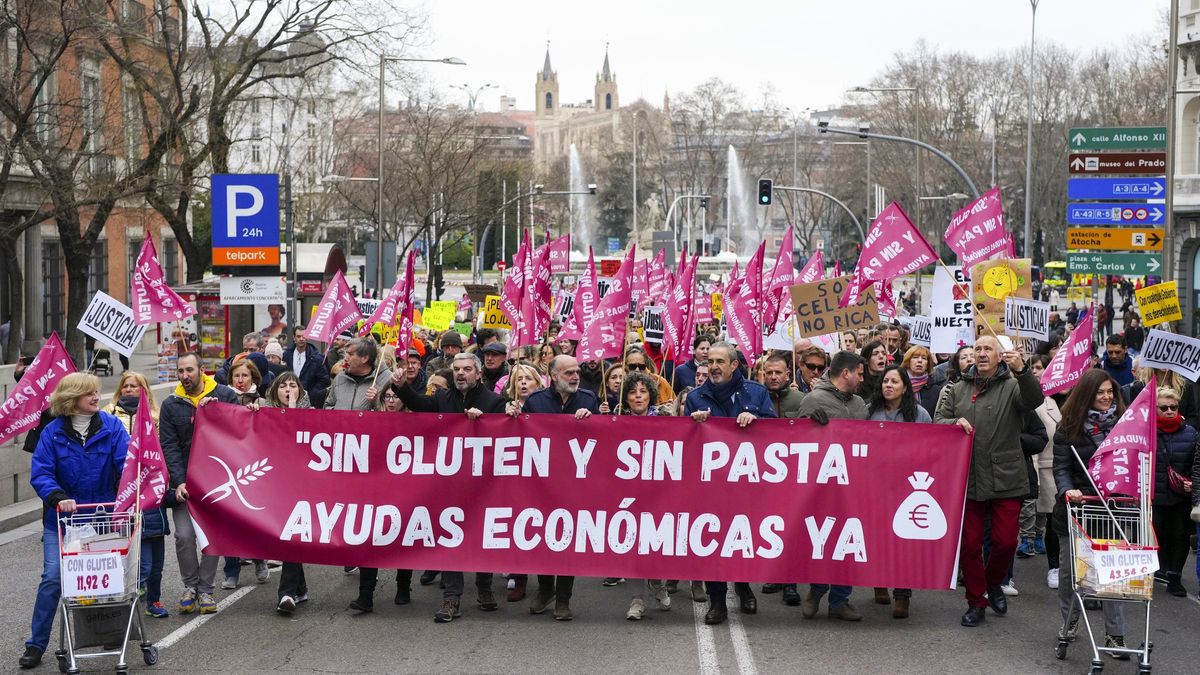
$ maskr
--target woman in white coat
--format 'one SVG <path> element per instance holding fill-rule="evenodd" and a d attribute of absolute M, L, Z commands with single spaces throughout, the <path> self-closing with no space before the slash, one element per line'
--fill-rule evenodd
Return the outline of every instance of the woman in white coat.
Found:
<path fill-rule="evenodd" d="M 1045 426 L 1050 440 L 1043 451 L 1035 457 L 1039 486 L 1036 513 L 1037 522 L 1044 533 L 1044 540 L 1035 541 L 1035 553 L 1047 555 L 1048 568 L 1047 583 L 1050 588 L 1057 588 L 1060 559 L 1059 539 L 1053 527 L 1046 527 L 1049 518 L 1054 509 L 1056 500 L 1056 487 L 1052 469 L 1053 461 L 1053 438 L 1062 416 L 1057 404 L 1052 397 L 1046 397 L 1041 405 L 1035 411 Z M 1030 358 L 1030 367 L 1039 379 L 1051 359 L 1045 355 L 1036 355 Z"/>

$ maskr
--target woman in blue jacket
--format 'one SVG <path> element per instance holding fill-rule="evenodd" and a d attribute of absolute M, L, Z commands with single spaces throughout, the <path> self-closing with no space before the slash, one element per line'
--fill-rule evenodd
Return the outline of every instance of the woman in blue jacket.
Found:
<path fill-rule="evenodd" d="M 122 423 L 111 415 L 100 411 L 99 379 L 91 374 L 74 373 L 66 376 L 59 382 L 50 398 L 51 411 L 56 417 L 44 429 L 32 459 L 31 484 L 44 503 L 43 572 L 36 596 L 32 620 L 32 634 L 19 661 L 20 668 L 32 668 L 39 664 L 48 643 L 61 593 L 59 542 L 57 512 L 74 513 L 77 505 L 114 501 L 127 453 L 129 435 Z"/>

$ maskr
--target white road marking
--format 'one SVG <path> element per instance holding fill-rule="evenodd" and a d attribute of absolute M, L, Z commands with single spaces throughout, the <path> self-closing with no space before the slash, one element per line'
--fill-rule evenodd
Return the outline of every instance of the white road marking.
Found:
<path fill-rule="evenodd" d="M 155 643 L 159 650 L 165 650 L 212 619 L 219 615 L 234 603 L 255 589 L 257 585 L 247 585 L 235 591 L 218 603 L 218 612 L 213 614 L 204 614 L 186 623 Z"/>
<path fill-rule="evenodd" d="M 690 600 L 689 594 L 689 601 L 693 608 L 696 632 L 696 638 L 700 668 L 699 672 L 703 675 L 719 675 L 720 669 L 717 657 L 712 627 L 705 624 L 703 619 L 706 611 L 707 603 L 698 603 Z"/>
<path fill-rule="evenodd" d="M 735 611 L 730 611 L 728 620 L 730 633 L 739 672 L 743 675 L 757 675 L 757 671 L 752 653 L 740 614 Z M 727 597 L 727 602 L 730 607 L 736 607 L 739 599 L 735 596 L 731 585 Z"/>

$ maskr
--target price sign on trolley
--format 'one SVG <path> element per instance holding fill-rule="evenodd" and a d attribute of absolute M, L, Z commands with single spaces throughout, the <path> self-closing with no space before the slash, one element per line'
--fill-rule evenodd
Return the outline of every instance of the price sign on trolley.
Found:
<path fill-rule="evenodd" d="M 61 575 L 64 595 L 71 597 L 96 597 L 122 594 L 124 590 L 124 577 L 121 556 L 117 551 L 108 553 L 67 555 L 61 559 Z"/>

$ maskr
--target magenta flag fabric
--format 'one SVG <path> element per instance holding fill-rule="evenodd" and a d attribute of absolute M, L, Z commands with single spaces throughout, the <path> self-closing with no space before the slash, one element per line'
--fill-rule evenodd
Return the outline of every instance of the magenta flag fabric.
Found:
<path fill-rule="evenodd" d="M 335 337 L 363 319 L 358 309 L 356 300 L 341 271 L 338 269 L 327 288 L 305 333 L 306 338 L 315 342 L 331 344 Z"/>
<path fill-rule="evenodd" d="M 142 389 L 140 393 L 140 398 L 128 448 L 128 452 L 119 485 L 114 512 L 132 511 L 137 500 L 137 510 L 155 509 L 160 506 L 169 487 L 169 473 L 159 441 L 146 391 Z"/>
<path fill-rule="evenodd" d="M 6 443 L 11 439 L 37 426 L 42 412 L 49 408 L 49 397 L 63 376 L 77 371 L 75 365 L 56 333 L 52 332 L 32 363 L 26 369 L 21 379 L 12 388 L 9 395 L 0 407 L 0 444 Z"/>
<path fill-rule="evenodd" d="M 958 256 L 963 266 L 967 266 L 996 257 L 1008 255 L 1011 240 L 1005 226 L 1000 188 L 994 187 L 955 213 L 951 220 L 944 236 L 945 242 Z"/>
<path fill-rule="evenodd" d="M 1157 434 L 1156 420 L 1157 412 L 1157 377 L 1152 375 L 1150 380 L 1128 408 L 1090 459 L 1089 471 L 1100 495 L 1106 499 L 1116 496 L 1141 497 L 1141 457 L 1148 454 L 1151 459 L 1148 470 L 1153 477 Z M 1153 499 L 1154 480 L 1150 479 L 1148 487 L 1150 491 L 1149 499 Z"/>
<path fill-rule="evenodd" d="M 726 321 L 730 337 L 737 343 L 742 354 L 752 368 L 762 350 L 763 334 L 762 267 L 765 250 L 765 241 L 758 248 L 747 264 L 744 275 L 737 285 L 736 289 L 727 296 Z"/>
<path fill-rule="evenodd" d="M 1091 366 L 1092 336 L 1095 329 L 1093 307 L 1089 307 L 1084 316 L 1080 317 L 1079 323 L 1063 343 L 1041 376 L 1040 382 L 1043 393 L 1047 396 L 1070 389 Z"/>
<path fill-rule="evenodd" d="M 167 286 L 164 273 L 150 232 L 146 231 L 144 240 L 135 263 L 135 267 L 131 277 L 132 305 L 136 324 L 143 325 L 158 322 L 171 322 L 181 320 L 195 314 L 197 310 Z"/>
<path fill-rule="evenodd" d="M 631 287 L 632 272 L 634 265 L 636 246 L 631 246 L 615 276 L 611 280 L 610 290 L 599 303 L 588 326 L 584 327 L 584 335 L 577 347 L 577 358 L 581 362 L 613 358 L 620 358 L 623 354 L 628 316 L 632 300 Z"/>
<path fill-rule="evenodd" d="M 809 259 L 805 266 L 800 272 L 794 283 L 801 284 L 812 283 L 823 278 L 825 268 L 822 250 L 817 250 Z"/>
<path fill-rule="evenodd" d="M 936 261 L 937 257 L 932 247 L 912 223 L 898 202 L 891 202 L 879 215 L 872 224 L 868 232 L 855 270 L 847 286 L 846 293 L 841 302 L 842 308 L 857 303 L 859 292 L 874 282 L 890 280 L 916 271 Z"/>

